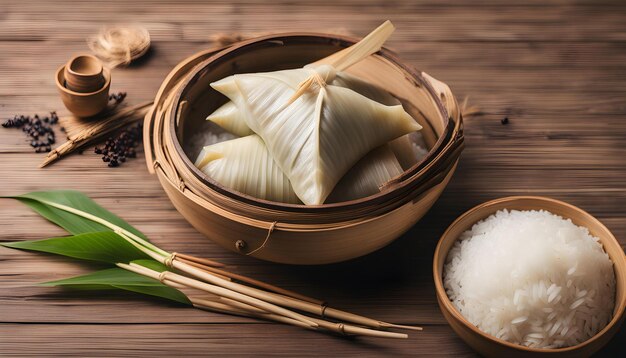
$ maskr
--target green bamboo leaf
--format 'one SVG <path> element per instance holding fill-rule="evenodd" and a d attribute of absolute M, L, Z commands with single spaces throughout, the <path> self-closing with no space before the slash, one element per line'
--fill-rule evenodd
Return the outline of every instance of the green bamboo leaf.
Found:
<path fill-rule="evenodd" d="M 139 259 L 149 259 L 149 256 L 138 249 L 116 233 L 109 231 L 102 232 L 94 232 L 65 237 L 52 238 L 43 240 L 21 241 L 5 243 L 0 243 L 0 245 L 13 248 L 27 250 L 43 252 L 61 255 L 79 259 L 95 261 L 114 264 L 119 263 L 127 263 Z"/>
<path fill-rule="evenodd" d="M 101 285 L 105 286 L 116 285 L 141 286 L 158 286 L 163 285 L 158 281 L 142 275 L 117 267 L 106 269 L 79 276 L 41 283 L 42 286 L 73 286 L 92 285 L 96 286 Z"/>
<path fill-rule="evenodd" d="M 165 285 L 156 280 L 117 267 L 94 272 L 80 276 L 59 280 L 42 283 L 43 286 L 59 286 L 77 289 L 87 289 L 91 290 L 106 289 L 119 289 L 163 298 L 188 305 L 192 305 L 188 298 L 180 291 Z M 153 263 L 160 264 L 154 260 Z M 140 260 L 144 262 L 150 260 Z"/>
<path fill-rule="evenodd" d="M 134 292 L 149 295 L 165 298 L 174 301 L 187 305 L 192 306 L 191 301 L 180 291 L 176 289 L 169 287 L 165 285 L 159 286 L 140 286 L 118 285 L 111 285 L 114 287 L 120 289 Z"/>
<path fill-rule="evenodd" d="M 89 232 L 104 231 L 110 231 L 111 229 L 103 225 L 80 216 L 60 209 L 45 203 L 50 202 L 67 206 L 89 213 L 103 219 L 129 231 L 144 239 L 148 240 L 141 232 L 117 216 L 100 206 L 84 194 L 76 191 L 66 190 L 52 190 L 54 191 L 35 192 L 9 197 L 20 201 L 28 206 L 50 221 L 60 226 L 69 232 L 75 235 Z"/>

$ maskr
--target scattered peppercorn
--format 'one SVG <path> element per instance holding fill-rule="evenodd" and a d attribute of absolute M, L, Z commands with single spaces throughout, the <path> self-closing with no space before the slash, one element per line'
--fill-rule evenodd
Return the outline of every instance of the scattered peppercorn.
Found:
<path fill-rule="evenodd" d="M 127 94 L 126 92 L 117 92 L 119 93 L 114 93 L 109 95 L 109 101 L 115 101 L 115 104 L 119 104 L 120 103 L 126 98 Z"/>
<path fill-rule="evenodd" d="M 140 123 L 135 126 L 129 127 L 120 132 L 117 137 L 109 137 L 105 142 L 103 147 L 94 147 L 94 152 L 97 154 L 101 154 L 103 162 L 108 163 L 108 167 L 117 167 L 126 161 L 127 158 L 136 158 L 136 152 L 135 148 L 142 139 L 142 123 Z"/>
<path fill-rule="evenodd" d="M 507 125 L 509 122 L 509 118 L 507 117 L 503 117 L 505 118 L 501 119 L 501 124 L 503 125 Z"/>
<path fill-rule="evenodd" d="M 40 117 L 37 113 L 33 116 L 21 115 L 16 115 L 12 118 L 8 119 L 1 124 L 3 128 L 13 128 L 20 129 L 26 134 L 31 147 L 33 147 L 36 153 L 51 152 L 51 147 L 56 141 L 53 126 L 58 124 L 59 118 L 56 111 L 52 111 L 48 116 Z M 140 137 L 133 142 L 125 144 L 124 149 L 134 156 L 136 143 L 140 139 L 141 133 L 141 128 L 136 134 L 133 129 L 127 129 L 128 133 L 132 132 L 134 137 Z M 109 101 L 114 101 L 115 105 L 119 104 L 125 100 L 127 92 L 110 93 Z M 66 128 L 60 127 L 61 132 L 66 133 Z M 130 138 L 132 134 L 125 134 Z M 104 151 L 98 154 L 106 154 Z M 129 154 L 125 157 L 131 157 Z M 125 161 L 117 159 L 121 162 Z"/>
<path fill-rule="evenodd" d="M 58 116 L 54 111 L 49 114 L 51 115 L 41 118 L 36 113 L 33 117 L 22 115 L 16 115 L 2 123 L 2 127 L 7 128 L 12 128 L 21 129 L 27 136 L 30 143 L 31 147 L 35 148 L 35 152 L 39 153 L 51 151 L 51 147 L 55 142 L 55 135 L 52 127 L 58 123 Z"/>

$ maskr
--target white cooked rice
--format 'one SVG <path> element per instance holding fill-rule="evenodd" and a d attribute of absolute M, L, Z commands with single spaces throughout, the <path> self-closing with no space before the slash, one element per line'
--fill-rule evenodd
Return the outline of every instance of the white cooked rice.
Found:
<path fill-rule="evenodd" d="M 615 276 L 612 263 L 596 237 L 591 236 L 586 228 L 576 226 L 570 221 L 546 211 L 511 211 L 503 210 L 474 225 L 471 229 L 463 233 L 450 251 L 446 260 L 443 280 L 448 297 L 464 317 L 484 332 L 510 342 L 536 348 L 555 348 L 575 345 L 589 339 L 607 325 L 612 317 L 615 295 Z"/>

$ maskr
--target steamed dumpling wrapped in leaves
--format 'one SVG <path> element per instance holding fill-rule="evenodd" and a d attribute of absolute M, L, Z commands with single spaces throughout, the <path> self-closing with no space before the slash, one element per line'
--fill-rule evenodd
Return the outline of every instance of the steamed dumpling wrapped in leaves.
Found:
<path fill-rule="evenodd" d="M 300 203 L 287 178 L 272 159 L 261 138 L 256 135 L 251 135 L 244 137 L 222 142 L 204 147 L 198 156 L 195 165 L 206 174 L 222 185 L 235 190 L 261 199 L 289 203 Z"/>
<path fill-rule="evenodd" d="M 234 104 L 234 103 L 230 101 L 220 107 L 207 117 L 207 120 L 212 121 L 227 131 L 240 137 L 248 136 L 254 133 L 248 126 L 240 112 Z"/>
<path fill-rule="evenodd" d="M 407 170 L 420 161 L 428 152 L 427 147 L 422 136 L 421 131 L 407 134 L 389 142 L 388 144 L 403 169 Z M 213 121 L 224 129 L 238 136 L 246 136 L 254 133 L 247 125 L 243 116 L 233 102 L 229 101 L 210 115 L 207 119 Z"/>
<path fill-rule="evenodd" d="M 256 134 L 231 140 L 204 147 L 196 160 L 195 165 L 201 170 L 219 183 L 234 190 L 262 199 L 296 204 L 301 203 L 296 196 L 288 179 L 277 166 L 271 157 L 263 141 Z M 402 169 L 390 147 L 386 145 L 370 152 L 355 165 L 338 184 L 328 200 L 332 202 L 346 201 L 364 197 L 377 193 L 380 186 L 402 172 Z"/>
<path fill-rule="evenodd" d="M 396 105 L 400 102 L 389 93 L 380 87 L 371 84 L 357 77 L 340 71 L 336 76 L 332 83 L 334 85 L 349 88 L 360 94 L 377 102 L 388 105 Z M 247 125 L 243 115 L 232 101 L 230 101 L 220 107 L 207 117 L 207 120 L 212 121 L 224 129 L 238 136 L 246 136 L 254 133 Z M 282 78 L 281 79 L 296 91 L 302 78 L 298 77 L 280 76 L 282 71 L 273 72 Z"/>
<path fill-rule="evenodd" d="M 339 182 L 325 202 L 333 203 L 352 200 L 368 196 L 377 193 L 380 186 L 398 175 L 418 162 L 428 152 L 419 132 L 407 134 L 371 151 L 351 168 Z M 231 133 L 243 136 L 253 133 L 247 126 L 243 117 L 233 102 L 227 102 L 206 119 L 210 120 L 219 117 L 215 122 Z M 271 179 L 267 179 L 265 185 L 276 185 Z M 288 188 L 282 190 L 293 192 L 290 182 Z M 238 187 L 237 191 L 246 192 L 245 188 Z M 257 148 L 268 153 L 263 142 L 263 148 Z M 245 165 L 253 165 L 247 159 Z M 272 171 L 267 169 L 264 173 L 269 173 Z M 270 193 L 276 190 L 265 190 Z M 278 181 L 283 184 L 288 181 Z M 273 200 L 266 197 L 262 199 Z M 258 196 L 250 193 L 246 194 Z"/>
<path fill-rule="evenodd" d="M 325 202 L 337 202 L 353 200 L 377 193 L 380 186 L 416 163 L 427 153 L 423 140 L 419 140 L 417 145 L 415 136 L 421 138 L 421 132 L 416 132 L 405 135 L 371 151 L 351 168 L 340 181 Z M 241 136 L 253 134 L 247 125 L 243 116 L 232 101 L 229 101 L 206 118 L 212 121 L 231 133 Z M 337 76 L 333 83 L 356 91 L 371 99 L 390 105 L 400 103 L 397 99 L 381 88 L 372 85 L 354 76 L 345 73 L 341 76 Z M 294 90 L 298 85 L 294 84 Z"/>
<path fill-rule="evenodd" d="M 234 75 L 212 84 L 212 87 L 229 97 L 243 114 L 248 127 L 263 139 L 271 155 L 290 180 L 297 195 L 305 204 L 322 204 L 341 177 L 361 158 L 369 151 L 391 140 L 421 128 L 400 105 L 388 106 L 372 100 L 350 89 L 331 84 L 338 73 L 380 49 L 383 43 L 393 30 L 393 26 L 387 22 L 363 40 L 334 57 L 332 63 L 315 67 L 264 73 Z M 295 92 L 291 83 L 299 80 L 300 84 Z"/>
<path fill-rule="evenodd" d="M 369 152 L 364 158 L 357 162 L 339 182 L 333 191 L 328 197 L 327 202 L 331 203 L 354 200 L 380 192 L 380 186 L 387 182 L 391 179 L 401 174 L 403 170 L 394 153 L 391 149 L 389 145 L 384 145 Z"/>
<path fill-rule="evenodd" d="M 386 106 L 346 88 L 325 84 L 311 92 L 304 93 L 291 104 L 289 102 L 294 93 L 293 89 L 282 80 L 272 78 L 270 73 L 260 75 L 254 74 L 234 75 L 233 81 L 229 78 L 211 85 L 229 97 L 243 114 L 248 126 L 264 140 L 272 156 L 290 180 L 297 195 L 306 204 L 322 204 L 341 177 L 361 158 L 369 151 L 391 140 L 421 128 L 400 105 Z M 314 71 L 322 78 L 334 77 L 334 70 L 328 66 L 322 66 L 313 70 L 307 69 L 289 70 L 295 73 L 299 71 Z"/>
<path fill-rule="evenodd" d="M 395 156 L 404 170 L 407 170 L 419 162 L 422 158 L 428 154 L 428 150 L 420 131 L 415 133 L 411 133 L 391 141 L 388 145 L 395 155 Z"/>

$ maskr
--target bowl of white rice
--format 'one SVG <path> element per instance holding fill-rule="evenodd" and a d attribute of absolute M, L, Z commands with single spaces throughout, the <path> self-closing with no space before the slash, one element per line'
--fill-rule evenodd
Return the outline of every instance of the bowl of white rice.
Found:
<path fill-rule="evenodd" d="M 494 200 L 475 207 L 461 216 L 445 231 L 436 248 L 433 266 L 438 303 L 444 316 L 456 333 L 475 350 L 486 356 L 525 356 L 531 353 L 556 356 L 589 356 L 604 346 L 617 331 L 623 320 L 626 303 L 626 256 L 618 241 L 600 221 L 579 208 L 557 200 L 542 197 L 518 196 Z"/>

